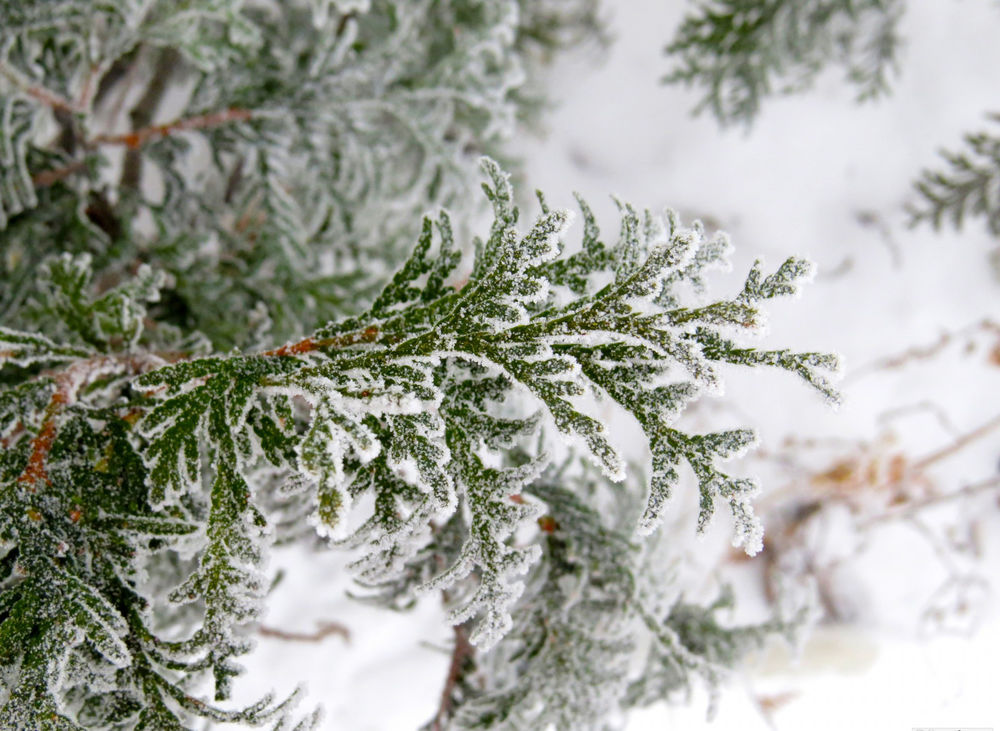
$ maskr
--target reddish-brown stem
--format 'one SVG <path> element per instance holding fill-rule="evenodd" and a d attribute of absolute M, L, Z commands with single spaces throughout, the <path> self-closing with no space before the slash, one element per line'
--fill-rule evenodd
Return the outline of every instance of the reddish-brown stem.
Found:
<path fill-rule="evenodd" d="M 133 150 L 137 150 L 149 142 L 167 137 L 177 132 L 210 128 L 233 122 L 250 120 L 254 114 L 249 109 L 231 108 L 219 112 L 176 120 L 168 124 L 150 126 L 128 133 L 114 135 L 110 134 L 99 135 L 84 143 L 84 148 L 91 148 L 102 145 L 121 145 Z M 65 178 L 86 168 L 86 161 L 76 160 L 59 168 L 38 172 L 31 177 L 36 189 L 50 186 Z"/>
<path fill-rule="evenodd" d="M 84 383 L 89 372 L 102 358 L 75 362 L 66 369 L 54 375 L 56 388 L 45 411 L 42 424 L 31 444 L 32 448 L 27 465 L 16 481 L 21 484 L 26 485 L 30 491 L 34 492 L 40 482 L 51 483 L 46 468 L 46 461 L 56 438 L 57 430 L 57 418 L 64 408 L 75 398 L 76 392 Z"/>
<path fill-rule="evenodd" d="M 50 399 L 41 428 L 31 443 L 32 449 L 27 465 L 17 480 L 20 484 L 27 485 L 31 491 L 35 491 L 35 486 L 40 482 L 50 483 L 45 463 L 56 437 L 56 418 L 69 399 L 66 386 L 60 385 Z"/>
<path fill-rule="evenodd" d="M 83 113 L 82 109 L 78 107 L 75 103 L 57 94 L 39 86 L 32 86 L 25 89 L 25 93 L 53 109 L 73 113 Z"/>
<path fill-rule="evenodd" d="M 373 325 L 364 330 L 319 340 L 309 337 L 297 342 L 284 345 L 276 349 L 263 352 L 261 355 L 275 357 L 299 355 L 330 347 L 345 347 L 361 343 L 373 342 L 379 333 L 378 328 Z"/>
<path fill-rule="evenodd" d="M 85 160 L 76 160 L 62 167 L 43 171 L 34 174 L 31 179 L 35 188 L 44 188 L 52 185 L 77 172 L 84 170 L 87 165 Z"/>
<path fill-rule="evenodd" d="M 265 351 L 262 355 L 278 357 L 303 354 L 314 351 L 319 347 L 316 341 L 310 337 L 298 342 L 284 345 L 276 349 Z"/>
<path fill-rule="evenodd" d="M 67 369 L 55 374 L 56 390 L 53 394 L 47 407 L 41 427 L 31 443 L 32 449 L 26 466 L 17 479 L 18 483 L 28 485 L 33 492 L 39 482 L 49 483 L 46 461 L 57 435 L 57 418 L 65 406 L 73 400 L 76 391 L 85 383 L 92 368 L 109 358 L 102 356 L 97 358 L 76 362 Z M 358 343 L 374 341 L 379 332 L 377 327 L 371 326 L 363 330 L 318 340 L 309 338 L 268 351 L 262 355 L 276 357 L 302 354 L 328 347 L 344 347 Z M 145 358 L 129 356 L 124 358 L 113 358 L 134 372 L 141 373 L 157 366 L 161 357 Z M 162 359 L 172 363 L 187 357 L 187 353 L 163 353 Z M 335 625 L 328 625 L 319 631 L 328 634 L 341 632 L 346 634 L 346 630 Z M 312 639 L 312 635 L 307 636 L 285 633 L 287 639 Z M 261 633 L 279 637 L 279 631 L 262 628 Z"/>
<path fill-rule="evenodd" d="M 43 372 L 43 376 L 50 376 L 54 379 L 56 387 L 45 410 L 42 424 L 31 443 L 31 452 L 26 466 L 17 479 L 18 483 L 27 486 L 30 491 L 35 492 L 39 483 L 51 484 L 46 467 L 46 461 L 56 439 L 58 418 L 64 408 L 74 400 L 79 389 L 83 387 L 94 374 L 101 372 L 101 367 L 113 362 L 122 363 L 128 370 L 138 373 L 142 373 L 160 364 L 158 358 L 147 358 L 131 355 L 123 358 L 100 356 L 74 362 L 65 369 L 57 372 Z"/>
<path fill-rule="evenodd" d="M 438 711 L 431 727 L 433 731 L 442 731 L 446 722 L 451 715 L 454 704 L 454 690 L 461 677 L 463 666 L 467 660 L 473 656 L 475 650 L 468 639 L 467 631 L 463 625 L 458 625 L 454 627 L 455 640 L 450 664 Z"/>
<path fill-rule="evenodd" d="M 227 123 L 250 120 L 254 115 L 250 110 L 239 108 L 230 108 L 218 112 L 179 119 L 166 124 L 149 126 L 129 133 L 115 135 L 105 134 L 93 138 L 92 143 L 96 145 L 122 145 L 132 149 L 137 149 L 153 140 L 165 138 L 177 132 L 217 127 Z"/>
<path fill-rule="evenodd" d="M 0 65 L 0 73 L 7 78 L 24 93 L 54 110 L 75 113 L 83 113 L 85 110 L 72 101 L 53 91 L 39 85 L 33 84 L 21 77 L 19 73 Z"/>

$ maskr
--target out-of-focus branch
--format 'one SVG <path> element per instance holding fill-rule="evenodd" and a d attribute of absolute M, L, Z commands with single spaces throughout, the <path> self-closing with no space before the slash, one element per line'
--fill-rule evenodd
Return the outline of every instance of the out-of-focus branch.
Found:
<path fill-rule="evenodd" d="M 997 415 L 979 427 L 958 437 L 950 444 L 912 463 L 911 470 L 921 471 L 934 464 L 947 458 L 960 451 L 965 447 L 989 434 L 1000 426 L 1000 415 Z"/>
<path fill-rule="evenodd" d="M 346 641 L 350 642 L 350 631 L 344 624 L 329 621 L 320 623 L 317 630 L 311 633 L 291 631 L 287 631 L 263 625 L 258 628 L 258 633 L 263 636 L 286 641 L 303 642 L 319 642 L 332 635 L 339 635 Z"/>
<path fill-rule="evenodd" d="M 75 102 L 70 100 L 58 93 L 25 79 L 18 73 L 0 62 L 0 75 L 7 79 L 24 93 L 53 110 L 74 113 L 84 113 L 86 109 L 81 107 Z"/>
<path fill-rule="evenodd" d="M 898 354 L 884 358 L 862 366 L 845 376 L 844 383 L 859 379 L 876 372 L 898 369 L 916 361 L 931 359 L 939 354 L 946 348 L 958 340 L 967 340 L 980 333 L 988 333 L 1000 338 L 1000 324 L 989 318 L 985 318 L 968 326 L 955 331 L 942 333 L 937 340 L 930 344 L 912 347 Z"/>

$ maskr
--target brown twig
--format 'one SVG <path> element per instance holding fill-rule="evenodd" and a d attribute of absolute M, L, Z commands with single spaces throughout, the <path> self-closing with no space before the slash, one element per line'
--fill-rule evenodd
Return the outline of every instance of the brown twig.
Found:
<path fill-rule="evenodd" d="M 130 153 L 134 152 L 151 141 L 164 138 L 178 132 L 216 127 L 227 123 L 250 120 L 254 114 L 247 109 L 231 108 L 220 112 L 179 119 L 167 124 L 148 126 L 130 133 L 118 134 L 102 134 L 84 142 L 84 149 L 90 149 L 103 145 L 119 145 L 127 147 Z M 77 160 L 56 169 L 41 171 L 32 175 L 32 180 L 36 187 L 46 187 L 86 168 L 87 164 L 85 160 Z M 134 164 L 126 169 L 129 173 L 124 182 L 130 182 L 137 174 L 138 166 Z"/>
<path fill-rule="evenodd" d="M 982 438 L 1000 427 L 1000 414 L 978 427 L 958 437 L 950 444 L 912 463 L 911 469 L 915 471 L 921 471 L 934 464 L 951 456 L 970 444 Z"/>
<path fill-rule="evenodd" d="M 454 704 L 454 692 L 462 674 L 463 666 L 474 654 L 474 649 L 468 639 L 467 631 L 463 625 L 454 626 L 455 641 L 448 673 L 442 693 L 438 711 L 431 726 L 432 731 L 441 731 L 452 712 Z"/>
<path fill-rule="evenodd" d="M 144 93 L 130 113 L 129 118 L 133 130 L 147 129 L 153 122 L 156 114 L 166 94 L 170 80 L 181 62 L 180 54 L 174 49 L 160 49 L 152 71 L 152 77 Z M 141 181 L 142 167 L 142 157 L 137 146 L 129 149 L 126 154 L 121 175 L 121 186 L 137 189 Z"/>
<path fill-rule="evenodd" d="M 70 398 L 61 385 L 53 394 L 47 407 L 42 425 L 38 433 L 31 442 L 31 452 L 26 466 L 16 481 L 25 486 L 32 492 L 37 491 L 37 484 L 41 482 L 50 483 L 45 463 L 54 443 L 56 435 L 56 418 Z"/>
<path fill-rule="evenodd" d="M 104 66 L 101 64 L 92 64 L 84 81 L 77 99 L 75 103 L 76 107 L 82 110 L 88 110 L 90 106 L 97 88 L 97 82 L 103 76 Z"/>
<path fill-rule="evenodd" d="M 918 500 L 912 500 L 896 510 L 889 510 L 873 517 L 861 524 L 860 528 L 866 528 L 876 524 L 904 518 L 909 518 L 929 507 L 1000 488 L 1000 476 L 969 484 L 957 490 L 946 493 L 937 493 Z"/>
<path fill-rule="evenodd" d="M 774 718 L 774 713 L 801 695 L 798 691 L 786 691 L 773 694 L 752 694 L 751 697 L 757 708 L 761 716 L 771 729 L 777 729 Z"/>
<path fill-rule="evenodd" d="M 898 369 L 914 361 L 931 359 L 939 354 L 957 339 L 964 338 L 969 338 L 979 333 L 990 333 L 996 336 L 1000 336 L 1000 324 L 988 318 L 986 318 L 956 331 L 942 333 L 934 342 L 926 345 L 912 347 L 901 353 L 862 366 L 846 376 L 843 382 L 846 383 L 880 371 Z"/>
<path fill-rule="evenodd" d="M 253 112 L 246 109 L 233 107 L 218 112 L 179 119 L 169 123 L 160 125 L 152 125 L 132 132 L 121 134 L 104 134 L 96 136 L 91 142 L 95 145 L 120 145 L 132 149 L 138 149 L 151 141 L 164 138 L 178 132 L 211 128 L 234 122 L 247 121 L 253 118 Z"/>
<path fill-rule="evenodd" d="M 69 176 L 86 169 L 87 165 L 86 160 L 75 160 L 59 168 L 41 171 L 32 175 L 31 179 L 35 188 L 43 188 L 51 186 Z"/>
<path fill-rule="evenodd" d="M 57 433 L 57 418 L 66 406 L 74 400 L 79 389 L 84 386 L 90 374 L 99 368 L 100 364 L 106 362 L 107 358 L 100 356 L 96 358 L 73 362 L 68 368 L 53 374 L 56 387 L 45 410 L 42 425 L 31 443 L 31 452 L 26 466 L 17 479 L 18 484 L 26 485 L 31 492 L 35 492 L 40 482 L 51 483 L 46 468 L 46 461 L 55 441 Z"/>
<path fill-rule="evenodd" d="M 323 622 L 318 624 L 318 628 L 315 632 L 309 633 L 282 630 L 263 625 L 258 628 L 258 633 L 263 636 L 287 641 L 302 642 L 319 642 L 332 635 L 339 635 L 348 643 L 351 637 L 350 631 L 345 625 L 335 622 Z"/>
<path fill-rule="evenodd" d="M 17 73 L 0 63 L 0 74 L 9 80 L 23 92 L 53 110 L 75 113 L 83 113 L 85 110 L 72 101 L 55 92 L 33 83 L 23 78 Z"/>
<path fill-rule="evenodd" d="M 295 343 L 287 344 L 275 349 L 264 351 L 262 355 L 272 357 L 277 357 L 299 355 L 330 347 L 345 347 L 365 342 L 369 343 L 375 340 L 379 332 L 377 327 L 371 325 L 362 331 L 357 331 L 333 337 L 318 340 L 309 337 Z"/>
<path fill-rule="evenodd" d="M 165 361 L 152 353 L 143 355 L 131 354 L 116 356 L 102 355 L 75 361 L 63 370 L 42 372 L 39 376 L 53 378 L 56 388 L 45 410 L 42 424 L 31 443 L 31 451 L 26 466 L 17 479 L 18 483 L 26 486 L 30 492 L 35 492 L 39 483 L 51 484 L 45 463 L 57 437 L 58 418 L 64 409 L 76 399 L 77 393 L 95 377 L 106 373 L 108 368 L 123 365 L 130 372 L 139 374 L 159 367 Z"/>

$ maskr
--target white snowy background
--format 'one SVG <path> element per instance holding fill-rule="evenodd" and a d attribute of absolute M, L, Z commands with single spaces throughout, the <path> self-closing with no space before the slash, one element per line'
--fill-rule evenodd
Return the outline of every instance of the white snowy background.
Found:
<path fill-rule="evenodd" d="M 551 205 L 571 206 L 573 190 L 587 197 L 609 234 L 618 226 L 611 194 L 652 209 L 668 207 L 730 233 L 736 248 L 732 274 L 720 274 L 712 285 L 733 293 L 755 257 L 775 266 L 794 253 L 816 261 L 819 274 L 800 299 L 773 306 L 766 346 L 838 351 L 845 358 L 844 405 L 836 412 L 787 373 L 729 373 L 726 397 L 701 407 L 688 422 L 700 428 L 718 419 L 756 427 L 764 455 L 780 453 L 787 436 L 834 445 L 825 450 L 792 449 L 805 475 L 820 473 L 870 443 L 869 455 L 892 454 L 911 462 L 945 447 L 1000 414 L 1000 367 L 989 358 L 999 336 L 974 325 L 986 318 L 999 319 L 1000 280 L 989 256 L 998 245 L 977 222 L 960 232 L 907 228 L 904 207 L 920 169 L 938 164 L 937 149 L 958 146 L 962 133 L 984 128 L 986 112 L 1000 109 L 1000 5 L 984 0 L 909 2 L 901 30 L 905 43 L 892 95 L 859 107 L 837 68 L 823 75 L 811 93 L 768 101 L 751 131 L 721 130 L 711 117 L 690 117 L 697 93 L 657 83 L 669 67 L 661 49 L 672 36 L 685 6 L 680 0 L 635 0 L 604 4 L 614 43 L 604 53 L 581 52 L 560 61 L 551 71 L 550 88 L 555 107 L 545 116 L 545 137 L 524 136 L 515 142 L 529 185 L 545 190 Z M 843 558 L 828 585 L 847 621 L 819 624 L 795 661 L 777 647 L 758 654 L 723 690 L 714 722 L 705 720 L 707 693 L 696 692 L 687 704 L 651 707 L 630 717 L 629 731 L 649 729 L 909 729 L 915 727 L 1000 727 L 995 681 L 1000 651 L 1000 508 L 996 491 L 947 501 L 921 517 L 929 526 L 967 532 L 981 556 L 974 562 L 939 547 L 914 524 L 895 520 L 861 536 L 849 512 L 828 511 L 811 543 L 821 557 Z M 262 637 L 239 687 L 248 699 L 270 688 L 284 693 L 306 680 L 305 708 L 324 705 L 322 728 L 331 731 L 390 731 L 414 729 L 434 714 L 445 678 L 451 634 L 433 597 L 408 614 L 386 613 L 347 599 L 342 557 L 285 551 L 273 561 L 288 574 L 270 603 L 266 626 L 307 633 L 326 620 L 349 627 L 350 641 L 334 635 L 317 644 Z M 723 579 L 734 583 L 742 615 L 760 616 L 763 556 L 747 563 L 728 560 L 727 523 L 719 519 L 708 536 L 684 549 L 693 558 L 690 593 L 711 592 Z M 952 491 L 997 475 L 1000 429 L 929 465 L 927 475 L 941 491 Z M 764 500 L 778 505 L 806 483 L 765 459 L 749 458 L 742 467 L 765 481 Z M 927 626 L 926 613 L 949 576 L 973 577 L 967 612 L 945 612 L 941 626 Z M 934 346 L 928 355 L 883 368 L 877 365 L 913 349 Z"/>

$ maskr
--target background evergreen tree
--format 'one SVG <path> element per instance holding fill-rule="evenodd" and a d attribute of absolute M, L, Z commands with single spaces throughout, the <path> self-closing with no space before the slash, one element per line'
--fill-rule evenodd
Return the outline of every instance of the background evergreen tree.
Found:
<path fill-rule="evenodd" d="M 695 111 L 709 110 L 721 124 L 751 124 L 767 95 L 798 93 L 810 87 L 823 67 L 834 64 L 843 67 L 847 80 L 857 87 L 858 100 L 874 99 L 888 91 L 889 77 L 896 65 L 900 40 L 896 29 L 904 6 L 900 0 L 763 0 L 711 0 L 694 4 L 666 50 L 675 66 L 664 81 L 698 87 L 702 97 Z"/>
<path fill-rule="evenodd" d="M 767 96 L 799 93 L 809 88 L 823 69 L 831 65 L 842 66 L 847 81 L 857 88 L 857 101 L 874 100 L 890 92 L 890 77 L 900 72 L 900 49 L 903 44 L 898 28 L 906 5 L 900 0 L 710 0 L 695 3 L 665 51 L 674 66 L 663 80 L 696 88 L 701 96 L 694 112 L 710 111 L 720 124 L 750 126 Z M 994 236 L 1000 234 L 1000 135 L 993 126 L 965 136 L 962 152 L 943 151 L 946 170 L 925 170 L 915 184 L 918 199 L 908 206 L 912 224 L 928 222 L 938 229 L 947 221 L 959 229 L 969 216 L 981 218 Z"/>

